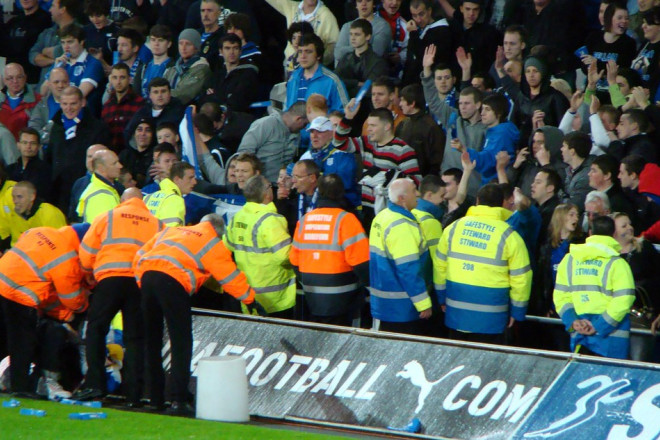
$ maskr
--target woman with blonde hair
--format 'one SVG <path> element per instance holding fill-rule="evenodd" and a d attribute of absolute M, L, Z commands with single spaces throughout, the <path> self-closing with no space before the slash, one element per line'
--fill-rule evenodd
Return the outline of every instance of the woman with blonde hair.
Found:
<path fill-rule="evenodd" d="M 584 243 L 584 238 L 579 219 L 579 212 L 577 206 L 570 203 L 557 205 L 551 218 L 546 241 L 542 246 L 539 255 L 539 259 L 537 291 L 538 310 L 539 314 L 547 316 L 556 314 L 553 308 L 552 293 L 554 288 L 557 271 L 557 267 L 563 258 L 569 251 L 570 244 Z"/>

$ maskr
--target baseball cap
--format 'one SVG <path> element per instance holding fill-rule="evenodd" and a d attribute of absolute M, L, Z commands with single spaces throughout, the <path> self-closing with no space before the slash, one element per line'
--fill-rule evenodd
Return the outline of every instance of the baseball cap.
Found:
<path fill-rule="evenodd" d="M 316 130 L 320 132 L 332 131 L 333 129 L 332 122 L 328 118 L 323 116 L 319 116 L 312 121 L 307 131 Z"/>

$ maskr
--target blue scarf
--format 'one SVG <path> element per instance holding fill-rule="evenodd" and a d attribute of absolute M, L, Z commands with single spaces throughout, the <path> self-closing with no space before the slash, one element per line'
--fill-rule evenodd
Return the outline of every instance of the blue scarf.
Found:
<path fill-rule="evenodd" d="M 182 76 L 189 70 L 191 66 L 201 58 L 199 55 L 192 56 L 187 62 L 184 62 L 181 57 L 177 60 L 174 67 L 177 74 L 176 75 L 174 83 L 171 88 L 175 88 L 177 83 L 181 76 Z"/>
<path fill-rule="evenodd" d="M 76 134 L 77 126 L 81 121 L 83 110 L 82 108 L 77 116 L 72 119 L 67 118 L 63 112 L 61 119 L 63 124 L 65 135 L 65 139 L 68 140 L 75 138 Z"/>

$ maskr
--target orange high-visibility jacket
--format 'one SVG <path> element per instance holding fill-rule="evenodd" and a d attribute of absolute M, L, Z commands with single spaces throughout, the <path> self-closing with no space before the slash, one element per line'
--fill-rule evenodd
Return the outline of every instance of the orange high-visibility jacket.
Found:
<path fill-rule="evenodd" d="M 164 228 L 164 224 L 150 213 L 142 199 L 138 198 L 132 198 L 122 203 L 112 210 L 98 216 L 93 221 L 80 246 L 80 260 L 83 270 L 90 272 L 93 270 L 94 276 L 97 281 L 110 277 L 134 277 L 133 261 L 138 250 L 148 241 Z"/>
<path fill-rule="evenodd" d="M 15 246 L 8 251 L 0 260 L 0 295 L 10 300 L 23 305 L 36 308 L 50 316 L 62 321 L 68 321 L 73 314 L 84 311 L 88 304 L 86 291 L 82 286 L 85 275 L 80 266 L 78 254 L 79 240 L 75 231 L 69 225 L 61 228 L 39 227 L 28 230 L 19 239 Z"/>
<path fill-rule="evenodd" d="M 291 264 L 298 267 L 301 275 L 301 281 L 309 307 L 313 314 L 324 316 L 344 313 L 352 302 L 360 287 L 358 279 L 352 268 L 369 261 L 369 243 L 362 225 L 354 215 L 338 208 L 322 207 L 309 212 L 297 223 L 290 255 Z"/>
<path fill-rule="evenodd" d="M 135 275 L 139 284 L 144 273 L 148 271 L 157 271 L 165 273 L 177 280 L 189 294 L 193 294 L 212 276 L 220 283 L 225 291 L 246 304 L 251 304 L 254 300 L 254 290 L 248 285 L 246 276 L 238 270 L 232 259 L 231 253 L 225 246 L 210 222 L 203 222 L 197 225 L 182 227 L 168 228 L 155 236 L 140 249 L 135 257 L 134 263 Z"/>

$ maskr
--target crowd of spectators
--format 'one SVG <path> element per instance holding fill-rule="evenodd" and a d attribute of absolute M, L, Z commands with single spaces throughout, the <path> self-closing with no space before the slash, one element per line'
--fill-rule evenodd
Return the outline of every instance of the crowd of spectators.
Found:
<path fill-rule="evenodd" d="M 228 221 L 225 240 L 252 287 L 271 290 L 265 309 L 274 316 L 350 325 L 354 317 L 392 331 L 567 350 L 568 333 L 545 333 L 545 328 L 521 322 L 526 314 L 563 318 L 567 328 L 586 337 L 599 330 L 572 318 L 568 299 L 554 300 L 567 283 L 555 283 L 570 256 L 582 259 L 578 245 L 607 246 L 630 266 L 638 296 L 623 308 L 654 316 L 660 312 L 659 255 L 653 245 L 660 240 L 660 0 L 226 0 L 110 1 L 106 0 L 20 0 L 3 11 L 0 29 L 1 84 L 0 99 L 0 223 L 0 243 L 5 251 L 30 227 L 90 221 L 99 214 L 88 198 L 100 187 L 117 203 L 124 188 L 140 187 L 153 214 L 171 226 L 197 222 L 206 212 L 194 203 L 222 195 L 239 196 L 234 221 Z M 301 286 L 306 296 L 290 299 L 294 280 L 310 279 L 301 266 L 303 233 L 295 228 L 307 213 L 331 205 L 356 216 L 371 244 L 371 267 L 353 255 L 356 276 L 336 285 L 355 285 L 355 300 L 345 300 L 340 310 L 324 313 L 318 287 Z M 290 251 L 292 237 L 296 263 L 280 254 L 276 261 L 250 255 L 235 240 L 249 216 L 268 212 L 269 245 Z M 470 315 L 455 295 L 489 295 L 502 289 L 512 292 Z M 181 124 L 187 106 L 195 107 L 189 132 L 197 146 L 197 158 L 183 156 Z M 164 218 L 152 204 L 176 194 L 176 214 Z M 277 283 L 260 286 L 256 279 L 269 271 L 280 273 Z M 452 261 L 458 258 L 476 277 L 457 276 Z M 477 233 L 472 217 L 500 221 Z M 485 319 L 478 313 L 495 306 L 505 316 Z M 177 160 L 200 164 L 196 176 Z M 271 299 L 276 286 L 289 299 Z M 336 178 L 319 191 L 322 175 Z M 455 290 L 463 282 L 482 290 Z M 452 238 L 465 233 L 458 252 Z M 615 230 L 603 219 L 611 216 Z M 359 91 L 370 85 L 362 100 Z M 509 276 L 504 284 L 492 280 Z"/>

